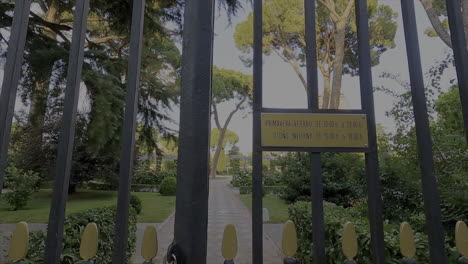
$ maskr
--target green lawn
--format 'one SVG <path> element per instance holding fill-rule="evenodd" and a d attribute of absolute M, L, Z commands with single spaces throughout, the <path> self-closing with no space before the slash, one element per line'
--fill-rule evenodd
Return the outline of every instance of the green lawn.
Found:
<path fill-rule="evenodd" d="M 283 223 L 289 220 L 288 209 L 288 205 L 282 200 L 278 196 L 270 195 L 266 195 L 263 199 L 263 207 L 267 208 L 269 212 L 270 216 L 270 223 Z M 252 199 L 250 193 L 245 195 L 241 195 L 241 199 L 250 210 L 252 208 L 251 199 Z"/>
<path fill-rule="evenodd" d="M 33 194 L 32 198 L 24 209 L 17 211 L 10 211 L 8 206 L 4 200 L 0 199 L 0 223 L 15 223 L 21 221 L 25 221 L 31 223 L 45 223 L 48 221 L 51 195 L 51 190 L 42 190 Z M 175 197 L 165 197 L 155 193 L 133 193 L 141 199 L 143 205 L 142 212 L 138 217 L 138 222 L 162 222 L 173 212 L 175 205 Z M 111 191 L 103 191 L 79 190 L 78 192 L 70 196 L 67 205 L 67 214 L 78 212 L 92 208 L 110 206 L 116 204 L 117 196 L 117 192 Z"/>

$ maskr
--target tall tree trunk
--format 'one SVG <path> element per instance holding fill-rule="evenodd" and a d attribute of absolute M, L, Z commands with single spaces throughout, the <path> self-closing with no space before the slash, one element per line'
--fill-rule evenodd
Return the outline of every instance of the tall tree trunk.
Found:
<path fill-rule="evenodd" d="M 223 149 L 223 145 L 225 134 L 228 128 L 228 126 L 234 115 L 239 110 L 242 105 L 247 99 L 247 97 L 244 98 L 244 99 L 237 104 L 235 109 L 230 113 L 223 126 L 221 126 L 218 113 L 217 108 L 215 103 L 212 103 L 213 111 L 214 115 L 214 119 L 217 127 L 220 131 L 220 136 L 219 136 L 215 152 L 215 154 L 211 163 L 210 176 L 211 178 L 215 178 L 216 176 L 217 165 L 219 160 L 220 154 Z"/>
<path fill-rule="evenodd" d="M 340 105 L 341 91 L 343 70 L 344 66 L 343 65 L 344 61 L 345 45 L 345 39 L 346 19 L 343 19 L 336 23 L 335 48 L 335 56 L 333 66 L 334 64 L 332 91 L 329 108 L 332 109 L 338 109 Z"/>
<path fill-rule="evenodd" d="M 323 94 L 322 109 L 328 109 L 330 105 L 331 90 L 330 79 L 330 73 L 328 72 L 322 72 L 322 73 L 324 80 L 324 89 Z"/>
<path fill-rule="evenodd" d="M 45 118 L 47 110 L 48 97 L 50 81 L 53 70 L 53 66 L 50 59 L 33 65 L 33 69 L 36 73 L 30 97 L 29 124 L 29 134 L 28 136 L 29 146 L 31 153 L 35 153 L 34 161 L 29 164 L 28 169 L 48 176 L 48 172 L 43 170 L 45 163 L 45 157 L 43 154 L 43 141 Z M 59 0 L 52 0 L 49 4 L 48 8 L 45 12 L 44 20 L 53 23 L 58 23 L 59 17 Z M 51 29 L 45 28 L 45 35 L 52 39 L 56 39 L 56 35 Z M 75 191 L 73 180 L 71 180 L 69 192 Z"/>
<path fill-rule="evenodd" d="M 217 173 L 217 167 L 219 159 L 221 152 L 223 149 L 223 144 L 225 135 L 227 128 L 227 126 L 224 126 L 221 130 L 220 128 L 220 133 L 217 144 L 215 152 L 211 165 L 210 176 L 211 178 L 215 178 Z"/>
<path fill-rule="evenodd" d="M 43 71 L 41 75 L 42 79 L 34 81 L 34 88 L 31 95 L 31 103 L 29 119 L 30 124 L 32 127 L 32 137 L 41 138 L 38 142 L 42 142 L 42 137 L 46 111 L 47 107 L 48 92 L 50 83 L 50 79 L 52 72 L 53 65 L 43 65 L 43 68 L 38 70 Z M 45 21 L 52 23 L 58 23 L 59 17 L 59 0 L 51 0 L 48 9 L 45 15 Z M 50 29 L 46 28 L 46 36 L 52 39 L 56 39 L 56 34 Z"/>

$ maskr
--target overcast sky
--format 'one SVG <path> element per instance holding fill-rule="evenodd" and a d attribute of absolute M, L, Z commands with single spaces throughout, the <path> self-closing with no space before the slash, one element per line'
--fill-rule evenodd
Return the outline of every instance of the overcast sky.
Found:
<path fill-rule="evenodd" d="M 271 56 L 264 56 L 264 74 L 263 101 L 265 107 L 292 108 L 307 108 L 305 90 L 291 67 L 276 55 L 273 52 Z M 251 3 L 246 3 L 243 10 L 239 11 L 236 17 L 232 17 L 232 24 L 229 24 L 225 12 L 217 8 L 216 10 L 214 64 L 219 67 L 236 70 L 248 74 L 252 74 L 252 68 L 245 67 L 238 57 L 242 54 L 236 49 L 233 37 L 236 24 L 244 22 L 251 10 Z M 379 78 L 382 73 L 386 72 L 401 75 L 402 80 L 408 80 L 408 70 L 401 13 L 400 0 L 381 0 L 378 2 L 391 6 L 398 15 L 398 27 L 395 41 L 397 46 L 382 55 L 380 64 L 372 69 L 373 73 L 374 86 L 383 85 L 395 91 L 401 91 L 401 87 L 392 81 Z M 421 50 L 423 70 L 427 70 L 445 57 L 450 51 L 440 39 L 427 37 L 423 32 L 431 25 L 419 1 L 415 1 Z M 244 112 L 236 115 L 228 128 L 238 134 L 240 138 L 239 147 L 244 154 L 250 153 L 252 149 L 252 120 L 250 112 Z M 344 97 L 341 108 L 360 108 L 359 87 L 359 78 L 355 77 L 344 76 L 342 90 Z M 385 115 L 386 111 L 390 110 L 394 99 L 378 91 L 375 95 L 376 114 L 377 122 L 383 125 L 389 133 L 395 128 L 392 120 Z M 219 108 L 222 122 L 233 108 L 232 104 L 226 103 Z M 448 80 L 455 78 L 455 72 L 452 68 L 445 72 L 445 85 L 447 90 L 449 85 Z M 81 106 L 88 105 L 83 88 L 80 98 Z M 0 61 L 0 81 L 3 80 L 4 61 Z M 178 107 L 171 115 L 178 124 L 179 114 Z M 319 73 L 319 90 L 322 90 L 323 84 L 320 72 Z M 20 107 L 19 102 L 16 109 Z M 305 75 L 305 68 L 302 69 Z"/>

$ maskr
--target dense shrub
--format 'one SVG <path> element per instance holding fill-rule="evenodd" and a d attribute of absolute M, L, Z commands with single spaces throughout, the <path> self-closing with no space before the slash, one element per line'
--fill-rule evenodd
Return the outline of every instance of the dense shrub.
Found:
<path fill-rule="evenodd" d="M 132 179 L 132 183 L 135 184 L 156 185 L 160 185 L 162 182 L 164 178 L 171 177 L 176 177 L 176 172 L 174 171 L 158 171 L 152 168 L 148 165 L 141 165 L 136 168 Z"/>
<path fill-rule="evenodd" d="M 97 255 L 93 263 L 106 264 L 112 264 L 112 248 L 114 240 L 115 227 L 116 207 L 114 207 L 97 208 L 69 215 L 65 220 L 64 231 L 64 244 L 61 259 L 61 264 L 71 264 L 80 263 L 79 253 L 81 237 L 83 231 L 87 224 L 93 222 L 97 224 L 99 235 L 99 241 Z M 44 263 L 43 261 L 45 242 L 45 232 L 37 232 L 30 235 L 30 243 L 26 263 L 31 264 Z M 136 243 L 136 213 L 132 208 L 130 211 L 128 229 L 129 234 L 128 239 L 127 258 L 126 263 L 129 263 L 132 254 L 135 249 Z"/>
<path fill-rule="evenodd" d="M 237 174 L 233 175 L 233 180 L 232 178 L 231 184 L 235 187 L 247 186 L 251 186 L 252 184 L 252 172 L 248 170 L 246 170 L 242 169 L 244 170 L 239 170 L 239 172 Z"/>
<path fill-rule="evenodd" d="M 365 184 L 359 180 L 364 177 L 362 177 L 363 162 L 361 157 L 357 154 L 349 153 L 324 153 L 322 156 L 322 167 L 324 200 L 346 207 L 351 206 L 358 197 L 357 190 L 363 189 L 362 184 Z M 301 153 L 290 153 L 278 161 L 282 168 L 282 179 L 287 187 L 286 191 L 282 198 L 288 202 L 305 201 L 310 199 L 310 177 L 311 165 L 310 158 L 308 153 Z"/>
<path fill-rule="evenodd" d="M 274 186 L 283 185 L 284 183 L 283 179 L 282 174 L 281 172 L 274 169 L 271 169 L 263 171 L 263 184 L 266 186 Z"/>
<path fill-rule="evenodd" d="M 23 170 L 13 167 L 9 167 L 6 170 L 5 186 L 10 190 L 5 195 L 4 193 L 4 198 L 9 205 L 12 210 L 16 211 L 26 206 L 33 192 L 36 185 L 40 178 L 39 178 L 38 174 L 31 171 L 25 172 Z"/>
<path fill-rule="evenodd" d="M 131 208 L 133 208 L 138 215 L 141 213 L 142 209 L 142 203 L 141 199 L 137 196 L 135 195 L 131 195 L 130 198 L 130 204 Z"/>
<path fill-rule="evenodd" d="M 164 196 L 172 196 L 176 195 L 176 188 L 177 182 L 175 177 L 168 177 L 163 180 L 160 186 L 160 194 Z"/>
<path fill-rule="evenodd" d="M 83 185 L 82 186 L 83 188 L 93 190 L 113 191 L 117 188 L 113 185 L 109 183 L 99 182 L 94 181 L 90 181 Z"/>
<path fill-rule="evenodd" d="M 356 231 L 358 235 L 359 254 L 356 259 L 358 263 L 374 263 L 371 259 L 370 232 L 367 217 L 362 217 L 351 208 L 346 209 L 331 203 L 325 202 L 324 207 L 325 229 L 327 264 L 343 263 L 345 259 L 342 253 L 341 246 L 341 237 L 343 226 L 347 221 L 353 222 L 356 226 Z M 311 206 L 310 202 L 298 202 L 289 206 L 289 215 L 291 220 L 296 224 L 299 243 L 299 249 L 297 255 L 300 264 L 309 264 L 313 263 L 312 240 Z M 386 263 L 393 264 L 400 264 L 402 257 L 399 252 L 399 225 L 393 225 L 385 224 L 384 231 L 384 237 L 386 246 L 385 250 L 386 256 Z M 418 263 L 429 263 L 429 251 L 427 237 L 423 234 L 419 233 L 415 233 L 415 237 L 417 252 L 417 258 Z M 457 257 L 453 249 L 448 249 L 447 253 L 450 257 L 450 263 L 457 264 Z"/>

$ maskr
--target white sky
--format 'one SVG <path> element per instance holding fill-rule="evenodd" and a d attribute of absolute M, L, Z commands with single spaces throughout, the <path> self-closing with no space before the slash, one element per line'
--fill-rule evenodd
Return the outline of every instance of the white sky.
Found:
<path fill-rule="evenodd" d="M 290 108 L 307 108 L 305 90 L 292 68 L 276 55 L 273 52 L 271 56 L 264 56 L 264 74 L 263 101 L 265 107 Z M 236 70 L 248 74 L 252 74 L 252 68 L 246 68 L 238 57 L 242 54 L 236 49 L 233 37 L 236 24 L 243 22 L 252 9 L 250 4 L 246 3 L 243 10 L 239 11 L 237 16 L 232 18 L 232 24 L 229 25 L 225 12 L 216 8 L 214 65 L 224 68 Z M 387 51 L 382 55 L 380 64 L 372 69 L 373 73 L 374 86 L 384 85 L 398 92 L 402 88 L 391 81 L 380 79 L 379 76 L 384 72 L 399 74 L 403 80 L 408 80 L 408 70 L 401 13 L 400 0 L 380 0 L 381 4 L 390 5 L 394 11 L 398 13 L 398 27 L 395 40 L 397 48 Z M 445 53 L 449 50 L 439 38 L 429 38 L 423 32 L 431 25 L 420 3 L 416 0 L 416 7 L 422 62 L 424 72 L 445 57 Z M 252 152 L 252 118 L 248 111 L 235 115 L 228 128 L 238 134 L 240 138 L 239 146 L 242 153 L 246 154 Z M 359 78 L 355 77 L 344 76 L 342 91 L 344 95 L 342 108 L 360 108 L 359 87 Z M 388 132 L 393 131 L 394 125 L 391 119 L 385 116 L 386 111 L 390 110 L 393 102 L 392 98 L 382 93 L 375 93 L 375 99 L 377 123 L 383 124 Z M 233 103 L 227 103 L 219 107 L 222 122 L 233 107 Z M 455 77 L 455 70 L 451 67 L 445 74 L 447 80 Z M 177 124 L 179 119 L 179 109 L 174 107 L 174 111 L 171 115 Z M 83 91 L 80 95 L 81 105 L 87 105 Z M 0 84 L 3 79 L 3 61 L 0 65 Z M 323 83 L 319 71 L 319 90 L 322 91 Z M 18 100 L 16 110 L 21 105 Z M 305 75 L 305 68 L 302 69 Z M 449 87 L 448 81 L 445 83 Z"/>

